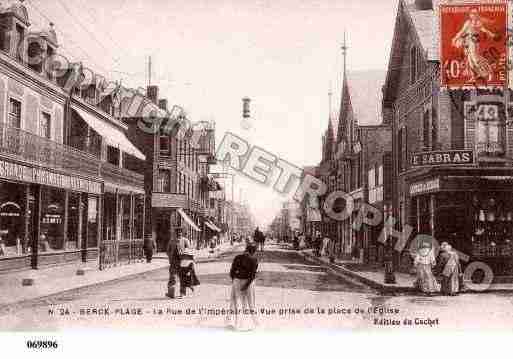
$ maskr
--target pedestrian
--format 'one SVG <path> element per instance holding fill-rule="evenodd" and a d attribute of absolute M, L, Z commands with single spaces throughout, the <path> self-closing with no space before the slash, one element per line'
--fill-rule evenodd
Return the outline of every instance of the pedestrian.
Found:
<path fill-rule="evenodd" d="M 232 280 L 232 286 L 230 300 L 230 311 L 227 319 L 228 325 L 232 327 L 236 330 L 252 329 L 249 326 L 249 317 L 251 317 L 254 326 L 258 326 L 258 321 L 256 316 L 255 301 L 255 285 L 254 283 L 258 267 L 258 261 L 255 255 L 257 249 L 254 244 L 249 244 L 244 253 L 235 257 L 232 263 L 230 271 L 230 276 Z"/>
<path fill-rule="evenodd" d="M 328 252 L 331 240 L 330 239 L 328 236 L 326 236 L 322 239 L 321 252 L 321 256 L 328 256 Z"/>
<path fill-rule="evenodd" d="M 190 247 L 186 247 L 182 252 L 180 259 L 180 274 L 179 272 L 181 282 L 180 289 L 180 296 L 185 296 L 188 295 L 186 291 L 189 287 L 193 293 L 194 291 L 194 287 L 199 285 L 200 283 L 196 275 L 195 268 L 194 257 L 194 253 Z"/>
<path fill-rule="evenodd" d="M 294 232 L 293 243 L 294 250 L 299 250 L 299 236 L 297 232 Z"/>
<path fill-rule="evenodd" d="M 322 239 L 321 232 L 319 231 L 317 231 L 315 236 L 314 243 L 314 250 L 315 256 L 320 257 L 321 253 Z"/>
<path fill-rule="evenodd" d="M 169 268 L 168 293 L 167 291 L 166 296 L 172 299 L 175 299 L 175 292 L 176 278 L 179 274 L 180 268 L 180 245 L 178 240 L 181 236 L 181 230 L 179 227 L 176 231 L 176 236 L 174 237 L 172 236 L 169 241 L 166 250 L 170 265 Z"/>
<path fill-rule="evenodd" d="M 441 277 L 441 293 L 445 295 L 458 295 L 460 288 L 460 278 L 461 269 L 458 255 L 447 242 L 443 242 L 440 248 L 440 252 L 437 259 L 437 265 L 434 271 Z"/>
<path fill-rule="evenodd" d="M 259 229 L 259 227 L 256 227 L 253 237 L 253 240 L 257 246 L 260 251 L 264 251 L 265 237 L 263 234 Z"/>
<path fill-rule="evenodd" d="M 145 238 L 144 245 L 144 251 L 147 263 L 151 263 L 154 252 L 155 249 L 156 251 L 156 244 L 153 238 L 151 237 L 147 238 Z"/>
<path fill-rule="evenodd" d="M 299 248 L 300 250 L 305 248 L 306 246 L 305 236 L 304 233 L 301 233 L 299 237 Z"/>
<path fill-rule="evenodd" d="M 440 286 L 433 274 L 432 270 L 436 263 L 434 252 L 431 243 L 427 242 L 422 242 L 420 246 L 415 255 L 414 261 L 414 265 L 417 273 L 416 287 L 424 293 L 428 295 L 431 295 L 440 291 Z"/>

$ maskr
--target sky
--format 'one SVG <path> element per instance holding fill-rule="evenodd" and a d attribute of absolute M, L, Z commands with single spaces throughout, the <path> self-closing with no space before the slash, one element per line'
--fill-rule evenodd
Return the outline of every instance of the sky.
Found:
<path fill-rule="evenodd" d="M 167 98 L 171 106 L 177 104 L 185 108 L 192 121 L 211 120 L 216 121 L 216 136 L 218 145 L 227 130 L 299 167 L 318 164 L 321 153 L 321 136 L 327 126 L 330 103 L 328 93 L 333 90 L 331 105 L 333 113 L 339 108 L 343 62 L 341 47 L 346 30 L 348 43 L 347 70 L 387 69 L 398 0 L 264 0 L 26 0 L 33 29 L 47 26 L 49 20 L 53 21 L 59 38 L 60 52 L 112 80 L 119 80 L 131 87 L 146 86 L 148 82 L 148 57 L 152 56 L 152 84 L 160 86 L 160 98 Z M 273 191 L 242 176 L 235 175 L 235 201 L 242 197 L 247 202 L 261 225 L 271 221 L 285 199 Z M 251 129 L 241 127 L 242 97 L 251 97 Z M 230 199 L 231 193 L 229 180 L 225 185 Z"/>

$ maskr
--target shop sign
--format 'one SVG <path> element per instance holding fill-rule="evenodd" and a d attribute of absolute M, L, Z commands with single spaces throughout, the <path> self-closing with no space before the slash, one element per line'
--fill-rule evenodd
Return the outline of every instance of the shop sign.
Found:
<path fill-rule="evenodd" d="M 442 65 L 441 78 L 442 86 L 452 89 L 458 89 L 478 86 L 488 88 L 507 86 L 507 22 L 507 2 L 498 0 L 490 1 L 480 0 L 461 4 L 448 3 L 440 5 L 440 60 Z"/>
<path fill-rule="evenodd" d="M 437 179 L 433 179 L 425 181 L 415 183 L 410 186 L 410 195 L 416 195 L 440 190 L 440 180 L 438 177 Z"/>
<path fill-rule="evenodd" d="M 414 153 L 411 159 L 411 163 L 412 167 L 435 166 L 439 166 L 448 165 L 452 166 L 457 165 L 468 165 L 474 163 L 474 152 L 471 150 L 448 150 L 446 151 L 435 151 Z"/>
<path fill-rule="evenodd" d="M 3 178 L 26 182 L 35 183 L 72 190 L 91 193 L 101 194 L 101 183 L 67 175 L 55 173 L 44 169 L 31 167 L 10 162 L 0 161 L 0 177 Z"/>

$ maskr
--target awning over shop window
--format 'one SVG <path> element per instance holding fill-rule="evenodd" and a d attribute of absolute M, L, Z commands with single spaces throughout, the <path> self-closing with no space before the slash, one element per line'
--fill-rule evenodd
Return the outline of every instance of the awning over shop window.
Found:
<path fill-rule="evenodd" d="M 145 155 L 133 145 L 122 131 L 98 119 L 85 111 L 75 107 L 72 107 L 76 114 L 80 117 L 93 129 L 104 138 L 108 145 L 119 148 L 122 151 L 142 160 L 146 159 Z"/>
<path fill-rule="evenodd" d="M 205 221 L 205 225 L 213 231 L 217 232 L 221 232 L 221 229 L 219 228 L 214 224 L 208 221 Z"/>
<path fill-rule="evenodd" d="M 192 227 L 192 229 L 198 232 L 201 232 L 201 230 L 191 218 L 184 212 L 182 208 L 180 208 L 179 207 L 178 212 L 184 221 Z"/>

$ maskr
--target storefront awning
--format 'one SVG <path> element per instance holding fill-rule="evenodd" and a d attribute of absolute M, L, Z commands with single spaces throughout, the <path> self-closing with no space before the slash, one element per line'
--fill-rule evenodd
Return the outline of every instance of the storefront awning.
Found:
<path fill-rule="evenodd" d="M 93 129 L 100 135 L 101 135 L 110 146 L 116 147 L 125 152 L 133 156 L 142 160 L 146 159 L 145 155 L 133 145 L 122 131 L 98 119 L 85 111 L 73 106 L 73 109 L 79 117 L 80 117 Z"/>
<path fill-rule="evenodd" d="M 191 218 L 184 212 L 182 208 L 180 208 L 179 207 L 178 212 L 184 221 L 192 227 L 192 229 L 198 232 L 201 232 L 201 230 Z"/>
<path fill-rule="evenodd" d="M 221 232 L 221 229 L 219 228 L 214 224 L 208 221 L 205 221 L 205 225 L 213 231 L 217 232 Z"/>

